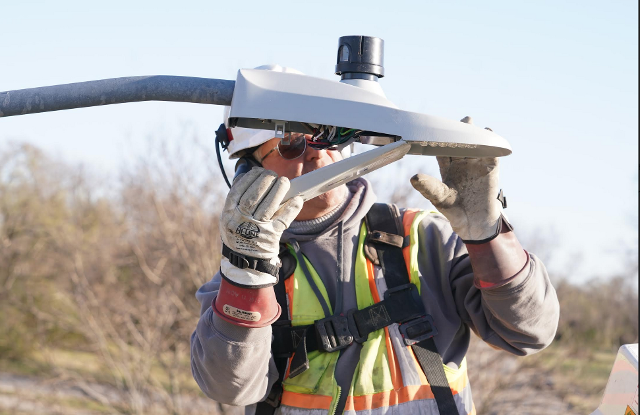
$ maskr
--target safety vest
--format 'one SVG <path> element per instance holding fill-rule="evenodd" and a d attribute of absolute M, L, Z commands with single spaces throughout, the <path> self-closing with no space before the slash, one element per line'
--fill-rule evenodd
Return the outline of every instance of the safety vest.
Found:
<path fill-rule="evenodd" d="M 438 414 L 437 406 L 430 386 L 411 348 L 403 343 L 396 323 L 371 333 L 362 345 L 359 362 L 355 370 L 349 391 L 342 391 L 335 379 L 334 374 L 340 353 L 315 350 L 308 353 L 309 368 L 294 377 L 289 376 L 292 357 L 288 361 L 286 373 L 282 384 L 283 390 L 280 409 L 280 414 L 300 414 L 301 407 L 314 414 L 334 414 L 341 394 L 348 393 L 345 409 L 345 413 L 364 411 L 368 413 L 385 413 L 389 407 L 400 406 L 403 414 Z M 309 325 L 325 317 L 322 307 L 298 262 L 292 276 L 285 280 L 289 316 L 292 326 Z M 379 302 L 384 297 L 385 283 L 375 279 L 373 263 L 365 256 L 364 249 L 367 230 L 363 220 L 360 231 L 355 264 L 355 287 L 358 310 Z M 410 242 L 402 251 L 411 282 L 420 290 L 420 283 L 417 258 L 419 246 L 418 235 L 418 226 L 427 212 L 417 211 L 406 211 L 403 217 L 404 239 L 410 238 Z M 466 367 L 466 357 L 457 370 L 443 365 L 447 380 L 460 415 L 475 414 Z M 307 267 L 326 304 L 330 305 L 326 289 L 312 265 L 305 257 Z"/>

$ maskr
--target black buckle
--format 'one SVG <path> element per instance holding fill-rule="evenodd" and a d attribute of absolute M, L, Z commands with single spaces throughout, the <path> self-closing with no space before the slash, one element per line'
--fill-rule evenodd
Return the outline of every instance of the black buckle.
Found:
<path fill-rule="evenodd" d="M 249 262 L 244 255 L 238 253 L 234 251 L 230 251 L 229 254 L 228 258 L 230 263 L 235 266 L 241 269 L 249 268 L 250 264 Z"/>
<path fill-rule="evenodd" d="M 331 352 L 346 348 L 353 342 L 353 337 L 349 329 L 347 317 L 335 315 L 314 322 L 318 336 L 319 344 L 325 352 Z"/>
<path fill-rule="evenodd" d="M 428 315 L 423 316 L 399 325 L 399 329 L 404 339 L 405 344 L 409 346 L 437 335 L 438 333 L 431 316 L 427 314 Z"/>

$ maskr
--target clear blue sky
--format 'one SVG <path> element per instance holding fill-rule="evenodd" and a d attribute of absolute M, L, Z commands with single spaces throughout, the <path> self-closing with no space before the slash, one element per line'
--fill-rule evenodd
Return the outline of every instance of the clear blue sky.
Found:
<path fill-rule="evenodd" d="M 0 24 L 3 40 L 0 45 L 0 91 L 123 76 L 162 74 L 234 79 L 237 69 L 271 63 L 294 67 L 310 75 L 339 80 L 333 74 L 338 36 L 357 34 L 377 36 L 385 40 L 385 77 L 380 81 L 388 97 L 403 109 L 457 119 L 469 114 L 481 126 L 489 126 L 510 141 L 515 153 L 502 160 L 501 183 L 510 201 L 507 213 L 524 240 L 537 233 L 554 247 L 549 267 L 577 281 L 622 270 L 625 249 L 637 252 L 638 200 L 638 6 L 636 1 L 494 1 L 338 2 L 218 1 L 111 1 L 107 2 L 0 0 Z M 10 140 L 28 141 L 71 162 L 82 162 L 99 172 L 113 174 L 125 158 L 142 152 L 149 136 L 181 142 L 185 129 L 211 140 L 221 118 L 221 107 L 174 103 L 136 103 L 0 119 L 0 143 Z M 437 173 L 434 158 L 408 158 L 375 174 L 373 180 L 386 186 L 390 176 L 404 185 L 415 172 Z"/>

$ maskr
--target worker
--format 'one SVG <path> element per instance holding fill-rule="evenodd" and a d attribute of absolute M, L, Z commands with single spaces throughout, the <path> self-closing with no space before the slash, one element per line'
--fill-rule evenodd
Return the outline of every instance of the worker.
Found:
<path fill-rule="evenodd" d="M 219 225 L 223 248 L 220 271 L 195 294 L 201 305 L 201 316 L 191 340 L 192 374 L 204 393 L 217 402 L 245 407 L 245 414 L 475 414 L 467 371 L 466 356 L 472 331 L 491 346 L 522 357 L 537 352 L 551 343 L 558 325 L 559 303 L 541 259 L 523 249 L 503 212 L 506 203 L 498 184 L 498 158 L 438 158 L 442 181 L 419 173 L 410 182 L 439 212 L 416 211 L 377 202 L 370 182 L 360 177 L 303 203 L 299 196 L 282 203 L 291 179 L 343 159 L 339 151 L 313 148 L 305 134 L 290 134 L 287 141 L 275 138 L 273 131 L 231 128 L 226 130 L 230 158 L 240 158 L 241 175 L 236 177 L 225 201 Z M 274 65 L 262 68 L 290 72 L 294 70 Z"/>

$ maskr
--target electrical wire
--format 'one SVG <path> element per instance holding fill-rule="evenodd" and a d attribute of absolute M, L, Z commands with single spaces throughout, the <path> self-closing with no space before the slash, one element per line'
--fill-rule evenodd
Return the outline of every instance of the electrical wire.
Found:
<path fill-rule="evenodd" d="M 346 128 L 334 126 L 328 126 L 322 125 L 314 131 L 312 138 L 308 140 L 308 145 L 317 149 L 334 149 L 348 142 L 356 140 L 363 131 L 350 128 Z"/>
<path fill-rule="evenodd" d="M 396 136 L 369 131 L 334 126 L 322 125 L 313 128 L 313 133 L 311 138 L 307 139 L 307 145 L 316 149 L 335 149 L 348 143 L 356 140 L 362 136 L 379 136 L 394 137 Z"/>
<path fill-rule="evenodd" d="M 220 147 L 221 145 L 219 137 L 216 135 L 215 143 L 216 145 L 216 151 L 218 163 L 219 163 L 219 167 L 221 171 L 225 181 L 229 188 L 231 188 L 231 185 L 228 179 L 223 165 L 222 162 L 220 151 Z M 224 145 L 221 146 L 224 148 Z"/>

